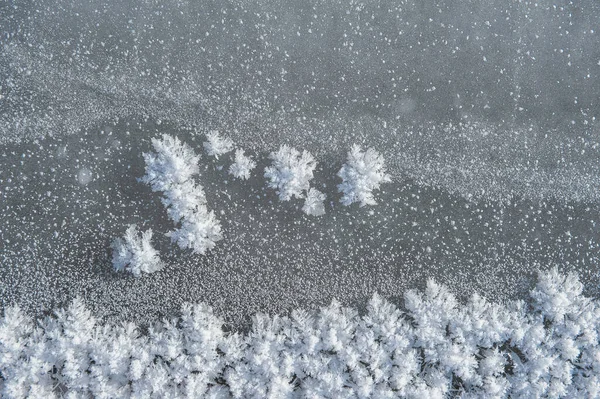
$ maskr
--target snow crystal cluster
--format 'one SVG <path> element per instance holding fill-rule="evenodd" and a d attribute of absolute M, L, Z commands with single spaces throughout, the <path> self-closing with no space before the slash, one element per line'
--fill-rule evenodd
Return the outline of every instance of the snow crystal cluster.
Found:
<path fill-rule="evenodd" d="M 130 225 L 123 237 L 115 239 L 112 244 L 112 259 L 113 267 L 118 271 L 127 271 L 138 277 L 143 273 L 152 273 L 163 269 L 163 264 L 156 249 L 151 244 L 152 232 L 151 228 L 144 232 L 140 236 L 136 225 Z"/>
<path fill-rule="evenodd" d="M 325 214 L 324 201 L 326 197 L 323 193 L 316 189 L 311 187 L 307 192 L 305 202 L 301 210 L 308 215 L 319 216 Z"/>
<path fill-rule="evenodd" d="M 301 153 L 294 148 L 286 145 L 282 145 L 279 150 L 270 154 L 269 157 L 272 161 L 272 165 L 265 168 L 265 176 L 268 180 L 268 186 L 276 190 L 281 201 L 289 201 L 292 197 L 303 198 L 303 192 L 309 191 L 310 181 L 313 177 L 313 173 L 317 163 L 314 158 L 309 152 L 305 150 Z"/>
<path fill-rule="evenodd" d="M 229 173 L 235 177 L 244 180 L 246 180 L 250 178 L 251 171 L 256 167 L 256 162 L 251 159 L 250 157 L 245 155 L 243 149 L 237 149 L 235 153 L 235 157 L 234 162 L 229 169 Z"/>
<path fill-rule="evenodd" d="M 218 131 L 211 131 L 206 134 L 207 141 L 203 143 L 206 152 L 208 156 L 213 156 L 217 159 L 222 155 L 226 154 L 234 149 L 234 144 L 232 140 L 226 137 L 223 137 L 219 135 Z"/>
<path fill-rule="evenodd" d="M 206 135 L 207 139 L 203 144 L 207 155 L 212 156 L 217 160 L 220 156 L 232 151 L 235 147 L 235 146 L 232 140 L 226 137 L 222 137 L 217 131 L 211 131 Z M 234 162 L 229 166 L 229 173 L 235 177 L 245 181 L 250 178 L 251 171 L 257 166 L 250 156 L 245 155 L 243 149 L 236 149 Z"/>
<path fill-rule="evenodd" d="M 376 202 L 373 196 L 373 191 L 379 189 L 381 183 L 390 182 L 390 176 L 385 173 L 385 168 L 384 159 L 375 149 L 369 148 L 363 152 L 360 146 L 354 145 L 348 153 L 347 161 L 337 174 L 344 181 L 338 187 L 338 191 L 343 193 L 340 203 L 347 206 L 355 202 L 360 202 L 360 206 L 371 205 L 375 205 Z"/>
<path fill-rule="evenodd" d="M 205 195 L 202 187 L 195 183 L 193 177 L 199 173 L 198 162 L 199 158 L 191 148 L 177 138 L 164 134 L 161 139 L 151 139 L 155 152 L 143 154 L 146 165 L 146 174 L 139 180 L 150 185 L 153 191 L 162 191 L 164 196 L 162 200 L 172 221 L 179 227 L 169 233 L 170 239 L 184 249 L 191 249 L 197 253 L 203 254 L 214 247 L 215 243 L 222 238 L 221 227 L 213 212 L 207 209 Z"/>
<path fill-rule="evenodd" d="M 267 167 L 264 174 L 268 181 L 268 186 L 276 190 L 281 201 L 289 201 L 292 197 L 301 198 L 305 198 L 305 203 L 302 209 L 306 214 L 318 216 L 324 214 L 324 207 L 323 202 L 326 196 L 317 190 L 310 187 L 310 182 L 317 164 L 313 156 L 305 150 L 301 153 L 294 148 L 286 145 L 282 145 L 277 152 L 272 152 L 269 156 L 272 161 L 272 165 Z"/>
<path fill-rule="evenodd" d="M 574 275 L 563 276 L 554 270 L 541 275 L 528 303 L 519 301 L 503 306 L 491 303 L 476 294 L 462 306 L 447 289 L 430 280 L 424 292 L 410 291 L 406 293 L 404 311 L 375 294 L 363 316 L 335 302 L 317 312 L 293 311 L 290 317 L 255 315 L 249 334 L 224 333 L 222 321 L 206 305 L 184 305 L 179 319 L 167 320 L 150 327 L 144 335 L 132 324 L 117 326 L 99 324 L 79 299 L 53 316 L 35 322 L 16 307 L 6 308 L 0 323 L 0 367 L 2 398 L 36 397 L 175 398 L 439 398 L 451 397 L 472 398 L 591 398 L 600 396 L 600 302 L 582 295 L 582 285 Z"/>
<path fill-rule="evenodd" d="M 198 157 L 189 147 L 171 136 L 163 135 L 163 140 L 152 140 L 157 153 L 143 154 L 146 161 L 146 174 L 141 180 L 151 185 L 154 191 L 164 191 L 166 199 L 162 202 L 170 208 L 169 214 L 176 223 L 182 222 L 182 227 L 171 234 L 172 239 L 184 248 L 191 248 L 202 253 L 221 237 L 220 228 L 212 213 L 206 210 L 203 189 L 194 185 L 192 177 L 198 173 Z M 268 187 L 275 189 L 281 201 L 288 201 L 294 198 L 303 198 L 305 202 L 301 210 L 308 215 L 320 216 L 325 213 L 324 203 L 326 195 L 310 185 L 317 163 L 314 157 L 306 150 L 300 151 L 287 145 L 282 145 L 278 150 L 269 154 L 272 164 L 266 167 L 264 173 Z M 338 174 L 342 181 L 337 190 L 344 193 L 340 201 L 345 206 L 359 201 L 361 206 L 376 204 L 372 191 L 379 189 L 381 183 L 390 182 L 390 176 L 385 173 L 384 159 L 378 152 L 370 148 L 363 152 L 359 145 L 354 145 L 348 154 L 347 162 L 343 165 Z M 236 146 L 229 138 L 220 136 L 216 130 L 206 134 L 207 140 L 203 144 L 207 154 L 216 158 L 233 150 Z M 243 180 L 249 179 L 251 172 L 256 166 L 256 162 L 244 153 L 244 149 L 236 149 L 234 161 L 229 168 L 229 174 Z M 213 237 L 205 240 L 198 237 Z M 198 223 L 204 219 L 207 223 Z M 195 208 L 194 204 L 202 204 Z"/>

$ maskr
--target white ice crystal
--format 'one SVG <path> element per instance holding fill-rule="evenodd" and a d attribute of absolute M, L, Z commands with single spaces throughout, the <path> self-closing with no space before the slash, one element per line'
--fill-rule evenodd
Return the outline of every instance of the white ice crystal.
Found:
<path fill-rule="evenodd" d="M 405 310 L 376 295 L 372 296 L 364 315 L 335 301 L 316 311 L 293 310 L 290 317 L 258 314 L 252 318 L 252 327 L 246 335 L 224 332 L 223 323 L 208 306 L 184 304 L 179 319 L 166 319 L 150 326 L 145 336 L 131 323 L 120 326 L 100 325 L 80 300 L 36 323 L 17 307 L 7 307 L 0 321 L 0 396 L 5 397 L 56 397 L 59 393 L 66 397 L 113 397 L 126 398 L 149 397 L 265 398 L 271 397 L 374 398 L 441 398 L 459 396 L 463 398 L 599 397 L 600 301 L 583 296 L 578 278 L 553 272 L 541 274 L 538 284 L 532 292 L 532 307 L 520 302 L 505 305 L 493 304 L 476 295 L 464 306 L 444 287 L 430 280 L 424 292 L 410 291 L 405 294 Z M 570 296 L 568 307 L 560 298 L 564 295 Z M 551 302 L 546 306 L 540 306 L 543 297 Z"/>
<path fill-rule="evenodd" d="M 342 183 L 338 185 L 338 191 L 342 192 L 344 196 L 339 200 L 342 204 L 347 206 L 355 202 L 359 202 L 360 206 L 371 205 L 375 205 L 376 202 L 373 196 L 373 191 L 379 189 L 380 184 L 391 181 L 390 176 L 386 174 L 384 160 L 382 156 L 374 149 L 370 148 L 363 152 L 359 145 L 354 145 L 349 152 L 346 164 L 345 163 L 338 173 L 338 177 L 342 178 Z"/>
<path fill-rule="evenodd" d="M 167 191 L 175 184 L 179 184 L 190 180 L 192 176 L 199 173 L 199 168 L 198 166 L 199 158 L 187 144 L 181 142 L 178 138 L 163 134 L 161 139 L 154 138 L 151 140 L 155 152 L 147 153 L 143 154 L 146 166 L 146 173 L 140 180 L 145 183 L 150 185 L 153 191 Z"/>
<path fill-rule="evenodd" d="M 220 136 L 218 131 L 212 131 L 206 133 L 207 141 L 203 143 L 206 152 L 208 156 L 213 156 L 218 160 L 219 156 L 229 152 L 233 150 L 234 146 L 233 142 L 230 138 Z"/>
<path fill-rule="evenodd" d="M 140 235 L 138 231 L 137 226 L 132 224 L 126 231 L 123 237 L 115 239 L 111 245 L 113 253 L 112 258 L 113 267 L 118 271 L 127 271 L 138 277 L 143 273 L 153 273 L 163 268 L 163 263 L 160 259 L 158 251 L 151 245 L 152 231 L 153 230 L 149 229 Z"/>
<path fill-rule="evenodd" d="M 178 244 L 181 249 L 192 249 L 195 253 L 204 254 L 207 250 L 211 250 L 215 246 L 216 242 L 222 239 L 222 233 L 220 224 L 213 212 L 207 210 L 206 206 L 201 205 L 185 213 L 187 214 L 180 223 L 180 227 L 169 233 L 168 234 L 172 241 Z"/>
<path fill-rule="evenodd" d="M 197 185 L 192 179 L 181 184 L 173 185 L 172 189 L 165 192 L 161 201 L 166 208 L 169 216 L 175 223 L 179 223 L 183 219 L 190 217 L 193 213 L 197 212 L 198 207 L 206 206 L 206 199 L 205 194 L 201 186 Z"/>
<path fill-rule="evenodd" d="M 194 176 L 199 173 L 198 162 L 198 157 L 191 148 L 177 139 L 164 134 L 162 140 L 153 139 L 153 143 L 156 153 L 144 154 L 144 158 L 146 162 L 146 174 L 140 180 L 151 185 L 154 191 L 162 191 L 164 195 L 162 201 L 166 208 L 169 216 L 176 225 L 176 229 L 168 234 L 172 241 L 184 249 L 192 249 L 195 253 L 203 254 L 214 247 L 216 242 L 222 239 L 221 226 L 213 212 L 208 210 L 206 203 L 206 198 L 202 187 L 194 182 Z"/>
<path fill-rule="evenodd" d="M 301 210 L 308 215 L 319 216 L 325 214 L 324 201 L 326 196 L 318 190 L 314 188 L 310 188 L 306 195 L 305 202 Z"/>
<path fill-rule="evenodd" d="M 244 155 L 244 150 L 238 148 L 235 153 L 235 159 L 234 163 L 230 166 L 229 171 L 234 177 L 246 180 L 250 178 L 251 171 L 256 167 L 256 163 L 248 156 Z"/>
<path fill-rule="evenodd" d="M 313 177 L 313 173 L 317 163 L 312 155 L 305 150 L 301 153 L 296 149 L 283 144 L 279 150 L 270 154 L 270 159 L 272 159 L 272 165 L 265 168 L 265 176 L 268 180 L 268 186 L 277 190 L 280 200 L 287 201 L 294 197 L 299 198 L 303 198 L 303 192 L 308 192 L 310 181 Z"/>

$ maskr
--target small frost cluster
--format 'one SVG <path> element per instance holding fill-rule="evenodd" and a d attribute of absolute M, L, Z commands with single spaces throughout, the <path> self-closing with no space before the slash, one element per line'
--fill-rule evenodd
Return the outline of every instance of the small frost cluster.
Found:
<path fill-rule="evenodd" d="M 390 176 L 385 173 L 385 168 L 384 159 L 378 152 L 371 148 L 363 152 L 360 146 L 354 145 L 349 152 L 346 164 L 339 170 L 338 175 L 344 181 L 338 185 L 338 190 L 344 194 L 339 202 L 347 206 L 355 202 L 360 202 L 360 206 L 371 205 L 375 205 L 376 202 L 373 196 L 373 191 L 379 189 L 380 184 L 391 181 Z"/>
<path fill-rule="evenodd" d="M 137 278 L 143 273 L 152 273 L 163 269 L 163 264 L 156 249 L 151 244 L 152 232 L 151 228 L 142 233 L 140 237 L 137 227 L 134 225 L 130 225 L 123 237 L 115 239 L 112 244 L 112 259 L 113 267 L 118 271 L 125 271 L 133 273 Z"/>
<path fill-rule="evenodd" d="M 324 201 L 326 197 L 323 193 L 316 189 L 311 187 L 307 192 L 305 202 L 302 209 L 304 213 L 308 215 L 319 216 L 325 214 Z"/>
<path fill-rule="evenodd" d="M 245 180 L 249 179 L 251 171 L 256 167 L 256 163 L 248 156 L 245 155 L 243 149 L 237 149 L 235 153 L 235 158 L 234 162 L 229 169 L 229 173 L 235 177 L 240 179 Z"/>
<path fill-rule="evenodd" d="M 276 190 L 281 201 L 289 201 L 292 197 L 303 198 L 303 192 L 309 191 L 310 181 L 313 177 L 313 173 L 317 163 L 312 155 L 305 150 L 301 153 L 294 148 L 286 145 L 282 145 L 277 152 L 272 152 L 269 156 L 272 161 L 272 165 L 265 168 L 265 176 L 268 180 L 268 186 Z"/>
<path fill-rule="evenodd" d="M 206 152 L 208 156 L 213 156 L 217 159 L 222 155 L 226 154 L 234 149 L 234 145 L 232 140 L 226 137 L 223 137 L 219 135 L 218 131 L 211 131 L 206 134 L 207 141 L 203 143 Z"/>
<path fill-rule="evenodd" d="M 151 139 L 155 152 L 143 154 L 146 164 L 146 174 L 139 180 L 150 185 L 153 191 L 161 191 L 164 195 L 162 200 L 171 219 L 179 227 L 169 233 L 170 239 L 184 249 L 191 249 L 197 253 L 203 254 L 214 247 L 215 243 L 222 238 L 221 227 L 213 212 L 207 209 L 205 195 L 202 187 L 195 183 L 193 177 L 199 173 L 198 162 L 199 158 L 191 148 L 177 138 L 164 134 L 161 139 Z"/>
<path fill-rule="evenodd" d="M 288 201 L 293 197 L 306 199 L 302 210 L 309 215 L 319 216 L 325 213 L 323 202 L 325 198 L 324 194 L 314 188 L 310 188 L 310 181 L 313 177 L 314 170 L 317 163 L 312 155 L 306 151 L 300 152 L 294 148 L 284 145 L 276 152 L 272 152 L 269 157 L 272 159 L 272 165 L 265 168 L 265 176 L 268 180 L 268 186 L 277 190 L 277 193 L 281 201 Z"/>
<path fill-rule="evenodd" d="M 6 308 L 0 323 L 0 387 L 3 398 L 43 397 L 170 398 L 490 398 L 595 398 L 600 396 L 600 302 L 582 295 L 582 285 L 574 275 L 564 276 L 554 270 L 541 276 L 528 304 L 520 301 L 503 306 L 491 303 L 476 294 L 462 306 L 447 289 L 430 280 L 424 292 L 410 291 L 406 293 L 404 311 L 376 295 L 369 302 L 364 316 L 335 302 L 317 312 L 293 311 L 291 317 L 256 315 L 248 335 L 224 332 L 222 321 L 205 305 L 184 305 L 180 319 L 166 320 L 150 328 L 144 336 L 132 323 L 121 326 L 99 325 L 79 299 L 67 308 L 36 323 L 16 307 Z"/>
<path fill-rule="evenodd" d="M 220 136 L 217 131 L 211 131 L 206 135 L 207 141 L 203 143 L 206 153 L 210 156 L 214 156 L 217 160 L 221 154 L 222 155 L 232 151 L 235 147 L 233 141 L 229 138 Z M 257 166 L 250 156 L 246 156 L 243 149 L 237 149 L 235 153 L 235 158 L 234 162 L 229 169 L 229 173 L 235 177 L 244 180 L 246 180 L 250 178 L 251 171 Z"/>

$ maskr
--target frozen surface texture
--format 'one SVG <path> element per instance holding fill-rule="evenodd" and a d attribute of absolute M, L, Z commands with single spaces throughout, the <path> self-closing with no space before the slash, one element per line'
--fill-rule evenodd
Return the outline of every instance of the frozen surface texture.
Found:
<path fill-rule="evenodd" d="M 248 180 L 234 179 L 227 170 L 234 161 L 234 152 L 223 155 L 218 161 L 202 158 L 196 163 L 200 175 L 167 196 L 159 195 L 136 180 L 147 172 L 143 153 L 158 154 L 145 135 L 159 138 L 166 129 L 198 154 L 205 136 L 148 123 L 123 123 L 65 138 L 46 138 L 33 142 L 4 145 L 0 157 L 3 200 L 0 205 L 2 249 L 0 256 L 3 272 L 0 276 L 0 296 L 5 305 L 17 303 L 30 314 L 42 314 L 80 295 L 97 317 L 115 322 L 122 320 L 145 322 L 176 312 L 184 302 L 204 302 L 214 307 L 230 324 L 245 325 L 250 315 L 260 311 L 276 314 L 291 308 L 322 306 L 336 298 L 345 305 L 361 306 L 375 291 L 389 298 L 400 298 L 408 288 L 423 287 L 430 276 L 442 281 L 463 298 L 476 291 L 493 298 L 506 299 L 526 295 L 536 271 L 560 264 L 567 271 L 577 271 L 590 290 L 597 290 L 600 228 L 597 219 L 600 209 L 596 202 L 534 201 L 522 198 L 505 201 L 470 200 L 441 188 L 431 187 L 407 178 L 382 185 L 374 207 L 342 206 L 336 185 L 342 182 L 336 175 L 345 161 L 346 147 L 339 158 L 319 158 L 311 185 L 327 196 L 322 217 L 303 214 L 303 200 L 280 202 L 275 191 L 267 187 L 262 173 L 271 163 L 266 152 L 251 152 L 258 166 Z M 132 224 L 153 229 L 153 243 L 166 266 L 159 272 L 138 277 L 112 271 L 110 244 Z M 172 218 L 194 205 L 185 205 L 184 198 L 195 204 L 206 202 L 221 224 L 222 240 L 203 256 L 173 244 L 165 234 L 174 229 Z M 84 184 L 77 178 L 82 169 L 89 170 L 90 181 Z M 202 192 L 195 189 L 201 182 Z"/>
<path fill-rule="evenodd" d="M 67 307 L 37 324 L 18 307 L 7 308 L 0 322 L 0 373 L 7 380 L 0 387 L 3 397 L 12 398 L 28 396 L 50 398 L 67 394 L 100 397 L 191 398 L 377 398 L 532 398 L 537 397 L 594 398 L 600 395 L 598 364 L 600 321 L 600 302 L 582 294 L 582 285 L 575 275 L 562 275 L 555 269 L 540 277 L 527 302 L 521 301 L 500 305 L 475 294 L 463 304 L 445 287 L 430 280 L 423 292 L 411 290 L 404 295 L 404 310 L 375 294 L 362 314 L 335 301 L 317 311 L 293 310 L 290 316 L 255 314 L 250 331 L 241 334 L 224 331 L 222 320 L 206 305 L 183 305 L 179 317 L 156 323 L 142 335 L 135 324 L 116 326 L 99 323 L 81 300 L 76 299 Z"/>
<path fill-rule="evenodd" d="M 323 1 L 298 4 L 296 0 L 264 1 L 188 2 L 169 0 L 160 3 L 111 1 L 65 3 L 60 0 L 29 0 L 0 8 L 5 33 L 0 58 L 0 139 L 7 143 L 45 135 L 62 136 L 99 128 L 113 121 L 146 118 L 169 123 L 178 129 L 220 130 L 242 148 L 270 152 L 284 143 L 315 154 L 342 157 L 354 142 L 378 150 L 388 162 L 388 172 L 393 178 L 408 176 L 424 184 L 442 187 L 467 198 L 476 197 L 492 200 L 514 198 L 596 201 L 600 198 L 598 154 L 599 32 L 597 26 L 600 4 L 594 0 L 559 4 L 497 0 L 461 3 L 389 1 L 359 3 L 349 0 Z"/>
<path fill-rule="evenodd" d="M 185 302 L 210 304 L 230 325 L 245 325 L 258 310 L 280 315 L 285 309 L 322 307 L 336 297 L 343 305 L 362 307 L 375 291 L 395 302 L 408 288 L 425 287 L 428 278 L 435 277 L 463 299 L 475 291 L 500 300 L 528 295 L 536 271 L 558 266 L 577 272 L 589 291 L 598 292 L 600 189 L 600 45 L 598 23 L 600 4 L 595 0 L 571 2 L 390 0 L 358 2 L 352 0 L 280 1 L 104 1 L 25 0 L 0 4 L 0 266 L 0 298 L 3 308 L 17 302 L 27 313 L 38 316 L 68 303 L 78 294 L 97 318 L 115 323 L 125 320 L 146 323 L 176 313 Z M 354 143 L 382 155 L 390 181 L 376 191 L 377 206 L 340 206 L 337 175 Z M 272 163 L 267 156 L 284 145 L 311 153 L 317 163 L 309 186 L 302 184 L 307 200 L 282 201 L 265 185 L 264 170 Z M 165 264 L 162 270 L 138 277 L 113 271 L 109 244 L 132 224 L 153 229 L 153 244 Z M 229 174 L 236 153 L 207 156 L 203 145 L 210 131 L 219 131 L 257 164 L 248 177 L 249 163 L 242 162 Z M 217 217 L 223 239 L 203 255 L 172 245 L 167 234 L 176 222 L 174 239 L 187 248 L 206 232 L 207 214 Z M 146 174 L 143 153 L 150 154 L 152 185 L 141 184 L 135 179 Z M 163 153 L 154 149 L 151 138 L 173 137 Z M 316 190 L 326 195 L 321 216 L 305 215 L 301 209 L 321 212 Z M 177 181 L 177 190 L 165 187 L 166 178 Z M 206 203 L 206 216 L 192 205 Z"/>

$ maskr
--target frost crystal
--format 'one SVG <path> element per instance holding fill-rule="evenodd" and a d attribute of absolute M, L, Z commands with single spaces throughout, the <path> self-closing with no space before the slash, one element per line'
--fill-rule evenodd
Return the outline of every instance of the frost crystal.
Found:
<path fill-rule="evenodd" d="M 308 191 L 310 181 L 313 177 L 313 172 L 316 166 L 316 162 L 312 155 L 307 151 L 303 151 L 301 155 L 298 150 L 283 144 L 277 152 L 273 152 L 269 156 L 273 161 L 271 166 L 265 168 L 265 176 L 268 180 L 268 186 L 277 190 L 280 200 L 287 201 L 293 197 L 302 198 L 304 191 Z"/>
<path fill-rule="evenodd" d="M 208 156 L 213 156 L 218 160 L 219 156 L 229 152 L 233 150 L 234 146 L 232 140 L 226 137 L 221 137 L 217 131 L 209 131 L 206 136 L 208 141 L 204 142 L 203 145 Z"/>
<path fill-rule="evenodd" d="M 199 170 L 198 166 L 199 158 L 187 144 L 181 142 L 178 138 L 164 134 L 161 140 L 154 138 L 151 141 L 155 151 L 154 153 L 143 153 L 146 166 L 146 174 L 140 180 L 145 183 L 150 185 L 153 191 L 165 191 L 170 190 L 173 185 L 183 183 L 191 179 L 193 175 L 199 174 Z"/>
<path fill-rule="evenodd" d="M 208 211 L 205 205 L 198 205 L 194 208 L 185 211 L 179 228 L 169 233 L 168 234 L 172 241 L 177 243 L 180 248 L 191 249 L 196 253 L 204 254 L 208 250 L 214 248 L 216 242 L 222 238 L 221 228 L 219 222 L 212 211 Z"/>
<path fill-rule="evenodd" d="M 314 188 L 310 188 L 306 196 L 305 202 L 302 209 L 307 215 L 320 216 L 325 214 L 324 201 L 326 196 L 318 190 Z"/>
<path fill-rule="evenodd" d="M 466 304 L 460 304 L 445 287 L 429 280 L 425 292 L 410 291 L 405 294 L 405 310 L 375 294 L 361 317 L 355 309 L 343 307 L 336 301 L 314 312 L 293 310 L 290 317 L 256 314 L 247 335 L 224 332 L 223 323 L 208 306 L 183 304 L 180 318 L 155 323 L 143 336 L 134 324 L 116 326 L 99 324 L 78 298 L 66 309 L 36 323 L 17 307 L 7 307 L 0 319 L 0 396 L 56 398 L 57 386 L 63 397 L 174 398 L 204 397 L 209 398 L 440 398 L 459 396 L 463 398 L 594 398 L 599 397 L 600 301 L 583 296 L 577 276 L 563 276 L 554 270 L 541 276 L 535 289 L 531 293 L 532 307 L 519 302 L 498 306 L 475 294 Z"/>
<path fill-rule="evenodd" d="M 199 157 L 188 146 L 177 139 L 164 134 L 162 140 L 153 139 L 152 142 L 156 153 L 144 154 L 144 158 L 146 162 L 146 174 L 140 180 L 151 185 L 153 191 L 163 191 L 164 196 L 162 200 L 172 221 L 180 227 L 169 233 L 171 241 L 177 243 L 182 249 L 191 249 L 197 253 L 203 254 L 214 247 L 216 242 L 222 239 L 221 227 L 213 212 L 208 210 L 206 204 L 206 198 L 202 187 L 194 183 L 193 176 L 199 173 L 198 162 Z"/>
<path fill-rule="evenodd" d="M 238 149 L 235 153 L 235 159 L 234 163 L 230 166 L 229 171 L 234 177 L 239 178 L 245 180 L 249 179 L 252 170 L 256 167 L 256 163 L 248 156 L 244 155 L 244 151 L 242 149 Z"/>
<path fill-rule="evenodd" d="M 125 271 L 133 273 L 137 278 L 143 273 L 153 273 L 162 269 L 163 264 L 156 249 L 151 244 L 152 232 L 151 228 L 144 232 L 140 236 L 136 225 L 130 225 L 123 237 L 115 239 L 111 245 L 113 252 L 112 260 L 113 266 L 117 271 Z"/>
<path fill-rule="evenodd" d="M 344 192 L 340 202 L 347 206 L 355 202 L 360 202 L 360 206 L 371 205 L 375 205 L 376 202 L 373 196 L 373 191 L 379 189 L 380 184 L 391 181 L 390 176 L 385 173 L 384 159 L 378 152 L 369 147 L 364 153 L 358 145 L 354 145 L 348 154 L 347 163 L 343 165 L 337 175 L 344 181 L 338 187 L 338 191 Z"/>

